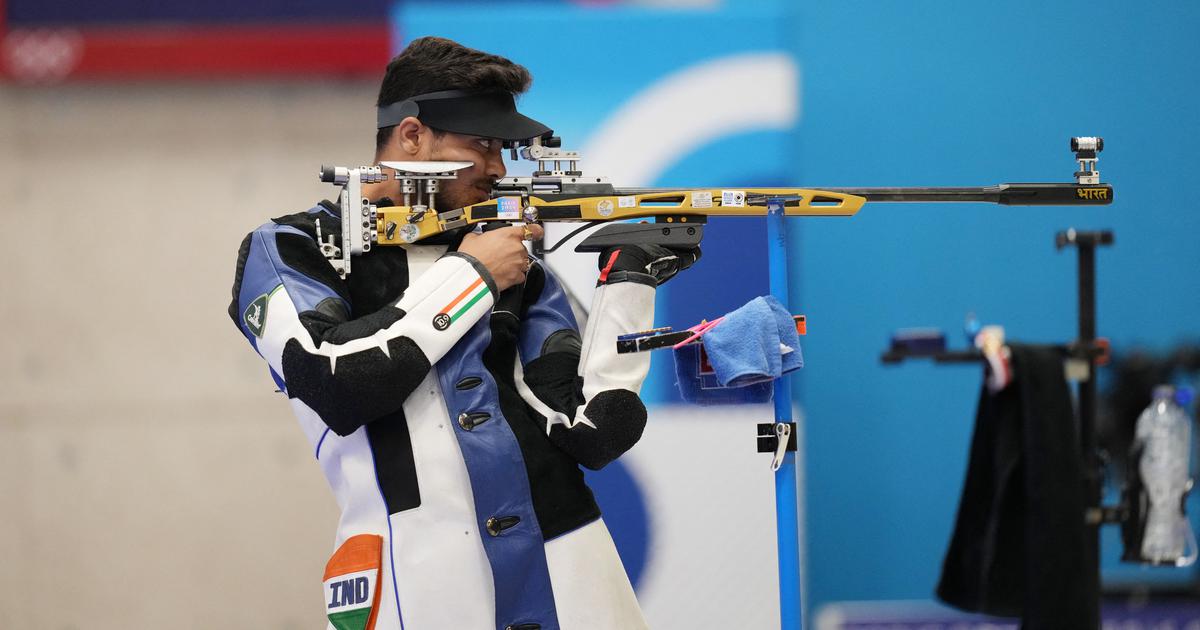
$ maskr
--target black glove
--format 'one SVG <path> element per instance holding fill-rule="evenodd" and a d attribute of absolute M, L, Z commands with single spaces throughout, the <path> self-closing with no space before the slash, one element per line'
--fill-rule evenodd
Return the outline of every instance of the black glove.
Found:
<path fill-rule="evenodd" d="M 701 258 L 701 251 L 699 247 L 687 249 L 674 249 L 652 244 L 626 245 L 610 248 L 603 251 L 598 260 L 600 271 L 598 285 L 632 281 L 653 286 L 661 285 L 682 270 L 688 268 Z"/>

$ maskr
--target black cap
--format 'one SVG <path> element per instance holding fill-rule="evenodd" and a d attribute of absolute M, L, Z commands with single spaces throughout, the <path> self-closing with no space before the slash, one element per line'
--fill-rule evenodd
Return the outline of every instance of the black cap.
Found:
<path fill-rule="evenodd" d="M 517 112 L 512 94 L 505 92 L 477 92 L 462 90 L 448 90 L 419 95 L 379 108 L 377 112 L 377 128 L 381 129 L 399 124 L 405 117 L 414 116 L 427 126 L 445 131 L 508 141 L 523 141 L 552 135 L 553 131 L 541 123 Z"/>

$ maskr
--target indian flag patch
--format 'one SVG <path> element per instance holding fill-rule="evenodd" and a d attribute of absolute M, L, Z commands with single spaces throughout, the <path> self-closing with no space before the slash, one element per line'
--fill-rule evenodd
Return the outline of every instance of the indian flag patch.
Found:
<path fill-rule="evenodd" d="M 432 324 L 435 329 L 443 331 L 448 328 L 482 298 L 490 292 L 482 278 L 479 278 L 453 300 L 440 309 L 433 319 Z"/>
<path fill-rule="evenodd" d="M 324 589 L 328 620 L 336 630 L 370 630 L 374 628 L 379 598 L 378 584 L 382 559 L 382 536 L 364 534 L 349 538 L 341 545 L 327 563 L 324 578 Z"/>

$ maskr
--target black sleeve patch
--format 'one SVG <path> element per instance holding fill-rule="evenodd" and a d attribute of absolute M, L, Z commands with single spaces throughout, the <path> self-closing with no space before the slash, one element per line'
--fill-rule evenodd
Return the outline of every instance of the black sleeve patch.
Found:
<path fill-rule="evenodd" d="M 572 354 L 575 356 L 576 364 L 581 355 L 582 345 L 581 337 L 578 332 L 572 329 L 563 329 L 553 333 L 547 337 L 541 349 L 541 354 L 544 355 L 557 352 Z"/>
<path fill-rule="evenodd" d="M 344 436 L 351 434 L 360 426 L 400 409 L 405 399 L 422 381 L 430 369 L 428 359 L 413 341 L 405 337 L 397 337 L 388 342 L 388 355 L 377 347 L 338 357 L 334 365 L 328 356 L 310 353 L 295 339 L 288 340 L 282 355 L 283 378 L 287 382 L 288 395 L 299 399 L 315 411 L 336 434 Z"/>
<path fill-rule="evenodd" d="M 524 369 L 525 382 L 539 399 L 552 409 L 573 418 L 576 408 L 584 402 L 582 391 L 582 379 L 576 375 L 579 359 L 579 352 L 553 352 L 544 355 L 530 362 Z"/>
<path fill-rule="evenodd" d="M 597 428 L 577 424 L 572 430 L 562 426 L 555 426 L 550 434 L 550 439 L 584 466 L 597 471 L 630 449 L 641 437 L 646 424 L 647 416 L 645 406 L 636 394 L 627 390 L 615 389 L 601 392 L 594 396 L 585 409 L 585 414 Z"/>
<path fill-rule="evenodd" d="M 408 286 L 409 280 L 407 253 L 402 247 L 378 247 L 357 257 L 353 264 L 353 271 L 348 277 L 347 284 L 352 303 L 357 313 L 369 313 L 397 303 Z"/>
<path fill-rule="evenodd" d="M 350 313 L 344 302 L 334 297 L 329 297 L 317 304 L 314 310 L 321 315 L 334 322 L 342 322 L 350 319 Z"/>
<path fill-rule="evenodd" d="M 318 304 L 316 310 L 300 313 L 299 319 L 316 344 L 323 342 L 342 344 L 351 340 L 367 337 L 389 327 L 404 316 L 404 311 L 397 308 L 387 307 L 354 320 L 346 321 L 347 317 L 340 301 L 330 297 Z"/>

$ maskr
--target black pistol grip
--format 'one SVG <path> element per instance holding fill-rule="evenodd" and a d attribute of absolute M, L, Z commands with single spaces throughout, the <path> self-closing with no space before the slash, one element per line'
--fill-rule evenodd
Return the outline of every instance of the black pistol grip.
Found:
<path fill-rule="evenodd" d="M 659 223 L 612 223 L 604 226 L 589 236 L 576 246 L 574 251 L 586 253 L 599 253 L 611 247 L 630 245 L 653 244 L 675 249 L 693 249 L 699 245 L 703 237 L 703 224 Z"/>

